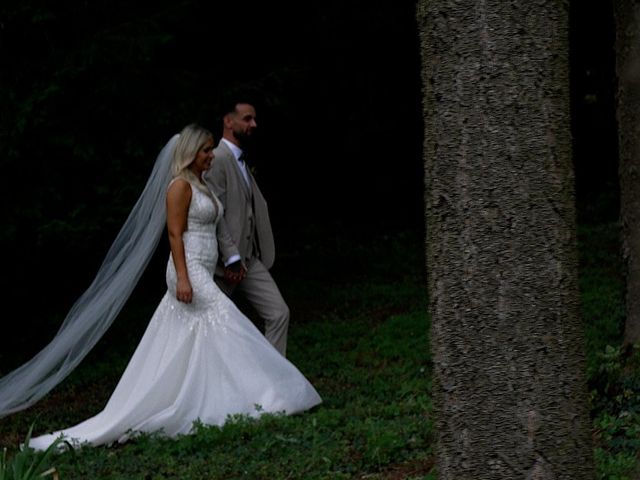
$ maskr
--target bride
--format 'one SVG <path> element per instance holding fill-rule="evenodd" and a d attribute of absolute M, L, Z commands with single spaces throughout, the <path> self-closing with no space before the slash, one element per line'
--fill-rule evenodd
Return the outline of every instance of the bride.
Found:
<path fill-rule="evenodd" d="M 215 284 L 213 277 L 218 255 L 216 225 L 222 214 L 222 205 L 203 183 L 202 174 L 212 165 L 214 144 L 212 134 L 198 125 L 189 125 L 169 142 L 160 154 L 149 182 L 125 227 L 146 230 L 163 212 L 149 207 L 157 193 L 166 188 L 166 223 L 171 251 L 166 271 L 167 291 L 153 315 L 143 337 L 103 411 L 75 426 L 31 439 L 30 447 L 44 450 L 61 436 L 75 446 L 87 443 L 95 445 L 123 442 L 138 432 L 160 432 L 169 436 L 190 433 L 194 421 L 198 420 L 205 424 L 222 425 L 230 414 L 243 414 L 257 416 L 265 412 L 282 412 L 291 414 L 309 409 L 322 402 L 320 396 L 299 370 L 276 350 L 253 324 Z M 104 289 L 119 288 L 118 275 L 125 270 L 127 279 L 134 276 L 134 287 L 140 272 L 126 272 L 129 264 L 136 260 L 144 267 L 149 258 L 134 250 L 122 256 L 131 243 L 143 242 L 144 236 L 123 228 L 92 286 L 73 308 L 53 342 L 29 363 L 0 380 L 0 416 L 26 407 L 43 395 L 78 363 L 114 318 L 102 318 L 98 323 L 87 316 L 98 303 L 99 316 L 109 309 L 108 317 L 114 317 L 119 310 L 104 301 L 128 296 L 131 291 L 103 293 Z M 12 383 L 28 393 L 14 399 L 8 392 Z M 91 339 L 76 352 L 69 344 L 85 338 Z M 169 162 L 172 179 L 167 187 L 165 171 Z M 141 203 L 145 203 L 144 212 L 136 217 Z M 165 186 L 161 189 L 151 188 L 151 183 Z M 71 366 L 64 363 L 71 357 Z M 105 268 L 112 271 L 103 276 Z"/>

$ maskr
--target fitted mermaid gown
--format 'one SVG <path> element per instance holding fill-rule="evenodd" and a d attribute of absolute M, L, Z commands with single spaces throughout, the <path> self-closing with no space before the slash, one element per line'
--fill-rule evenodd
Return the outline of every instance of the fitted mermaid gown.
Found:
<path fill-rule="evenodd" d="M 216 285 L 213 278 L 217 257 L 216 225 L 222 214 L 221 202 L 192 186 L 192 197 L 188 214 L 188 227 L 183 236 L 188 272 L 193 291 L 192 304 L 181 303 L 176 298 L 176 271 L 170 255 L 166 275 L 168 290 L 152 317 L 148 326 L 127 367 L 103 411 L 73 427 L 34 438 L 29 442 L 32 448 L 45 449 L 57 438 L 62 436 L 75 446 L 87 443 L 95 445 L 123 442 L 138 432 L 160 432 L 171 437 L 190 432 L 195 420 L 211 425 L 222 425 L 229 415 L 242 414 L 257 416 L 265 412 L 282 412 L 289 414 L 304 411 L 322 402 L 320 396 L 299 370 L 276 350 L 253 324 Z"/>

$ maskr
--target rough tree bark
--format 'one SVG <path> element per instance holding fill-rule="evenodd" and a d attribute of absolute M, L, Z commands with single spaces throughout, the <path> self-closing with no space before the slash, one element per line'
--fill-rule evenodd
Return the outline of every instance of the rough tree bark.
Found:
<path fill-rule="evenodd" d="M 490 479 L 594 479 L 577 280 L 574 191 L 569 116 L 568 43 L 568 4 L 563 0 L 419 0 L 417 10 L 423 65 L 427 237 L 426 246 L 434 363 L 438 474 L 441 480 Z"/>
<path fill-rule="evenodd" d="M 616 71 L 618 79 L 617 112 L 619 147 L 620 215 L 622 226 L 622 249 L 626 278 L 626 317 L 623 344 L 627 346 L 640 342 L 640 0 L 616 0 L 613 2 L 616 25 Z"/>

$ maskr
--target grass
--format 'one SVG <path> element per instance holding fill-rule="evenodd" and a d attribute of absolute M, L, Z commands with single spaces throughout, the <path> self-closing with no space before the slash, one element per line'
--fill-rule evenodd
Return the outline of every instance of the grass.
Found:
<path fill-rule="evenodd" d="M 221 427 L 195 425 L 195 434 L 168 440 L 158 435 L 144 435 L 125 444 L 63 453 L 53 460 L 61 479 L 293 479 L 435 479 L 433 447 L 434 436 L 430 395 L 431 361 L 428 348 L 428 327 L 421 233 L 397 232 L 384 236 L 337 235 L 333 240 L 323 240 L 311 230 L 279 259 L 274 274 L 293 311 L 288 356 L 321 392 L 323 404 L 309 412 L 287 417 L 266 414 L 259 420 L 235 417 Z M 621 480 L 637 478 L 640 425 L 640 355 L 626 357 L 618 350 L 624 313 L 616 225 L 582 227 L 580 231 L 582 316 L 585 324 L 589 384 L 593 413 L 593 434 L 599 479 Z M 108 346 L 121 339 L 117 349 L 100 347 L 69 379 L 31 409 L 0 420 L 0 445 L 14 449 L 35 419 L 37 431 L 68 426 L 100 411 L 119 377 L 149 314 L 149 305 L 127 307 L 129 317 L 119 321 L 107 341 Z"/>
<path fill-rule="evenodd" d="M 363 248 L 359 239 L 309 243 L 279 259 L 279 269 L 273 272 L 292 309 L 288 356 L 323 395 L 323 404 L 312 411 L 288 417 L 267 414 L 258 421 L 238 416 L 221 428 L 198 425 L 195 434 L 171 440 L 147 434 L 125 444 L 106 448 L 89 448 L 61 454 L 54 460 L 61 479 L 112 479 L 297 478 L 425 478 L 433 468 L 430 387 L 430 364 L 427 336 L 426 299 L 421 261 L 413 262 L 414 251 L 420 251 L 421 235 L 401 233 L 379 238 L 372 248 Z M 115 350 L 103 347 L 51 394 L 28 410 L 0 420 L 0 443 L 13 449 L 30 423 L 36 420 L 36 433 L 68 426 L 99 411 L 116 382 L 137 339 L 134 334 Z M 145 323 L 145 306 L 134 307 L 130 318 L 120 319 L 115 331 L 132 322 Z M 390 275 L 384 269 L 390 260 L 397 266 Z M 381 259 L 381 264 L 366 268 L 372 257 Z M 117 333 L 108 342 L 118 341 Z"/>
<path fill-rule="evenodd" d="M 24 447 L 15 454 L 10 462 L 7 461 L 7 448 L 4 449 L 0 458 L 0 480 L 36 480 L 40 478 L 48 477 L 59 478 L 55 468 L 50 466 L 50 462 L 61 440 L 57 439 L 44 451 L 36 453 L 28 447 Z M 30 427 L 23 444 L 28 445 L 31 438 L 32 428 Z"/>

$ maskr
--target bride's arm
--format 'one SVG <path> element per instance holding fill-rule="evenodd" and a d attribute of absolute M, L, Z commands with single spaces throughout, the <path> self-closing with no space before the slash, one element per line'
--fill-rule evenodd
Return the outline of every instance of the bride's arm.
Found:
<path fill-rule="evenodd" d="M 192 289 L 187 270 L 183 239 L 183 234 L 187 228 L 187 217 L 192 194 L 191 187 L 187 181 L 179 179 L 171 184 L 167 192 L 167 224 L 169 240 L 172 256 L 177 275 L 176 296 L 178 300 L 186 303 L 190 303 L 192 299 Z"/>

